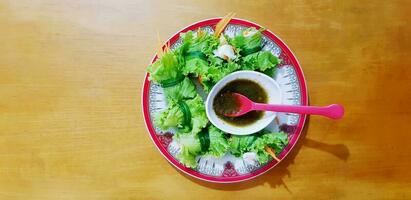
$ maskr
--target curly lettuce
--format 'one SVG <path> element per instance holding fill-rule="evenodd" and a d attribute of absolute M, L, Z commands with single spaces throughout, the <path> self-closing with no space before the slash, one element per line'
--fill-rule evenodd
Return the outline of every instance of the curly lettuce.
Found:
<path fill-rule="evenodd" d="M 151 65 L 147 69 L 150 74 L 150 75 L 149 79 L 153 81 L 162 85 L 174 84 L 172 83 L 174 82 L 178 82 L 183 78 L 180 65 L 178 60 L 179 60 L 177 55 L 173 52 L 166 52 L 162 57 L 158 59 Z"/>
<path fill-rule="evenodd" d="M 203 30 L 200 29 L 195 32 L 191 31 L 179 34 L 183 42 L 182 47 L 182 51 L 186 53 L 187 55 L 187 52 L 200 52 L 206 55 L 212 55 L 213 51 L 216 49 L 219 44 L 219 39 L 217 38 L 213 35 Z"/>
<path fill-rule="evenodd" d="M 189 132 L 193 133 L 197 133 L 201 131 L 202 128 L 206 127 L 209 121 L 206 115 L 204 102 L 203 101 L 200 96 L 197 95 L 194 99 L 190 100 L 187 101 L 187 104 L 190 109 L 191 115 L 192 116 L 191 123 L 191 129 Z"/>
<path fill-rule="evenodd" d="M 263 41 L 262 36 L 262 32 L 264 29 L 257 30 L 256 28 L 252 27 L 245 29 L 239 34 L 230 40 L 230 43 L 235 46 L 238 51 L 239 51 L 240 55 L 245 56 L 257 52 L 261 50 Z"/>
<path fill-rule="evenodd" d="M 272 54 L 271 52 L 265 51 L 260 51 L 243 57 L 243 61 L 241 65 L 241 69 L 244 70 L 256 70 L 264 72 L 266 70 L 275 68 L 280 62 L 280 59 Z"/>
<path fill-rule="evenodd" d="M 238 136 L 234 135 L 229 139 L 230 151 L 233 155 L 237 156 L 241 156 L 245 153 L 252 152 L 256 153 L 258 162 L 261 164 L 268 162 L 270 158 L 270 154 L 265 150 L 266 146 L 272 148 L 276 154 L 279 154 L 282 150 L 288 143 L 288 135 L 283 132 L 274 133 L 270 132 L 263 132 L 244 136 Z"/>
<path fill-rule="evenodd" d="M 201 146 L 200 141 L 197 134 L 191 133 L 189 134 L 175 134 L 173 138 L 178 143 L 180 147 L 180 151 L 177 155 L 178 160 L 187 167 L 194 168 L 197 166 L 196 157 L 201 151 Z"/>
<path fill-rule="evenodd" d="M 200 75 L 201 79 L 201 83 L 203 84 L 205 92 L 206 91 L 210 91 L 213 86 L 220 80 L 229 74 L 240 69 L 241 67 L 240 65 L 233 61 L 224 61 L 221 59 L 215 57 L 211 59 L 211 64 L 207 69 L 205 73 Z"/>
<path fill-rule="evenodd" d="M 267 163 L 271 157 L 269 153 L 266 151 L 265 147 L 268 147 L 274 150 L 274 152 L 278 155 L 282 150 L 288 143 L 288 136 L 287 134 L 283 132 L 278 132 L 280 133 L 268 133 L 264 134 L 260 137 L 249 147 L 250 151 L 255 152 L 257 155 L 258 160 L 260 164 L 265 163 Z"/>
<path fill-rule="evenodd" d="M 216 157 L 220 157 L 224 155 L 226 155 L 225 154 L 229 148 L 229 145 L 225 135 L 224 132 L 215 127 L 215 126 L 212 125 L 208 128 L 209 146 L 207 154 Z"/>
<path fill-rule="evenodd" d="M 229 139 L 230 152 L 234 155 L 238 157 L 247 152 L 251 149 L 248 148 L 254 143 L 257 138 L 257 134 L 252 134 L 250 135 L 246 135 L 242 136 L 238 135 L 232 135 Z"/>
<path fill-rule="evenodd" d="M 180 101 L 170 101 L 168 107 L 163 111 L 155 118 L 154 122 L 156 126 L 163 130 L 167 130 L 171 128 L 178 128 L 178 133 L 196 133 L 200 132 L 202 128 L 206 127 L 208 123 L 208 119 L 206 115 L 205 110 L 204 103 L 200 96 L 196 95 L 196 97 L 192 99 Z"/>
<path fill-rule="evenodd" d="M 154 121 L 155 126 L 156 126 L 162 130 L 168 130 L 168 129 L 177 127 L 178 128 L 183 128 L 184 122 L 184 114 L 180 108 L 177 103 L 172 101 L 165 110 L 159 113 L 159 114 L 155 116 Z"/>
<path fill-rule="evenodd" d="M 200 29 L 195 32 L 189 31 L 185 33 L 180 34 L 182 41 L 181 51 L 185 59 L 185 64 L 182 70 L 184 75 L 192 74 L 197 77 L 200 74 L 204 74 L 209 64 L 207 59 L 212 55 L 213 50 L 215 50 L 219 44 L 219 40 L 212 35 Z"/>
<path fill-rule="evenodd" d="M 185 77 L 181 82 L 174 86 L 164 88 L 164 92 L 166 97 L 168 101 L 178 101 L 180 100 L 194 98 L 197 94 L 196 89 L 194 84 L 189 78 Z"/>

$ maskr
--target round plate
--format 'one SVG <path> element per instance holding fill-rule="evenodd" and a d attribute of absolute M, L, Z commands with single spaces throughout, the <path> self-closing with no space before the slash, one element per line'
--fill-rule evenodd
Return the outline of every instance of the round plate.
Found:
<path fill-rule="evenodd" d="M 278 164 L 279 162 L 272 160 L 263 165 L 251 165 L 244 162 L 242 158 L 238 158 L 228 153 L 221 158 L 216 158 L 208 156 L 197 156 L 198 167 L 195 169 L 188 168 L 181 164 L 174 156 L 180 151 L 178 145 L 172 140 L 173 130 L 161 131 L 153 125 L 153 117 L 158 113 L 165 109 L 167 105 L 162 88 L 158 85 L 148 80 L 149 75 L 147 73 L 143 84 L 142 99 L 142 105 L 145 122 L 149 134 L 155 145 L 165 158 L 176 168 L 193 177 L 206 181 L 222 183 L 229 183 L 238 182 L 254 178 L 266 172 Z M 263 31 L 263 50 L 271 52 L 282 60 L 272 77 L 279 83 L 283 96 L 283 104 L 296 105 L 308 105 L 308 100 L 306 84 L 302 70 L 297 60 L 291 51 L 278 37 L 268 30 Z M 306 116 L 297 114 L 287 113 L 278 113 L 277 118 L 266 128 L 275 131 L 283 131 L 289 133 L 289 143 L 278 156 L 281 162 L 294 146 L 299 138 L 305 122 Z M 191 30 L 196 30 L 200 28 L 213 34 L 215 26 L 222 18 L 214 18 L 197 22 L 179 31 L 168 40 L 172 50 L 182 44 L 178 34 Z M 237 34 L 243 29 L 249 27 L 261 28 L 260 25 L 241 19 L 232 19 L 225 29 L 224 33 L 231 37 Z M 152 63 L 157 59 L 157 56 L 153 56 Z"/>

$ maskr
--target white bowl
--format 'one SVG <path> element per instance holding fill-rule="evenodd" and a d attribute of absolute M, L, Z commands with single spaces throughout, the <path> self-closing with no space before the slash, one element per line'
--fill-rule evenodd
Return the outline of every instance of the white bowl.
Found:
<path fill-rule="evenodd" d="M 221 130 L 228 133 L 236 135 L 246 135 L 258 132 L 266 127 L 273 121 L 276 116 L 276 112 L 264 112 L 262 117 L 254 123 L 248 125 L 242 126 L 235 126 L 228 123 L 218 117 L 215 112 L 213 108 L 213 103 L 215 97 L 222 88 L 228 83 L 235 80 L 240 79 L 245 79 L 253 81 L 257 83 L 266 91 L 268 98 L 267 103 L 272 104 L 282 104 L 282 99 L 281 90 L 277 82 L 271 77 L 259 72 L 244 70 L 245 71 L 240 71 L 229 74 L 218 82 L 216 84 L 212 89 L 209 94 L 206 101 L 206 113 L 208 118 L 212 124 Z"/>

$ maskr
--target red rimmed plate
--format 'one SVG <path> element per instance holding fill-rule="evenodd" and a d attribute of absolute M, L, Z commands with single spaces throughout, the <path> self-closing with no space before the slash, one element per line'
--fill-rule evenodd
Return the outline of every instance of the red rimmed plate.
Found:
<path fill-rule="evenodd" d="M 175 157 L 179 150 L 178 145 L 172 140 L 173 130 L 166 131 L 162 131 L 155 127 L 153 123 L 153 118 L 155 114 L 166 108 L 167 104 L 161 87 L 147 79 L 149 75 L 147 73 L 143 84 L 142 101 L 143 113 L 147 129 L 151 138 L 158 149 L 165 158 L 176 168 L 193 177 L 206 181 L 222 183 L 230 183 L 248 180 L 256 177 L 266 172 L 278 164 L 279 162 L 272 160 L 265 164 L 261 165 L 251 165 L 240 158 L 235 157 L 229 153 L 221 158 L 216 158 L 208 156 L 197 156 L 198 167 L 195 169 L 188 168 L 181 164 Z M 297 60 L 291 51 L 278 37 L 268 30 L 263 32 L 264 40 L 263 50 L 269 51 L 283 60 L 272 76 L 279 84 L 283 95 L 283 104 L 298 105 L 308 105 L 308 100 L 306 84 L 302 70 Z M 277 119 L 266 128 L 273 131 L 277 131 L 281 130 L 289 134 L 289 143 L 278 156 L 280 161 L 284 159 L 297 142 L 303 128 L 305 122 L 306 116 L 297 114 L 287 113 L 278 113 Z M 215 26 L 222 18 L 214 18 L 197 22 L 175 33 L 168 41 L 173 49 L 182 44 L 179 38 L 180 33 L 200 28 L 211 33 L 214 31 Z M 232 19 L 225 29 L 224 33 L 231 37 L 237 34 L 243 29 L 249 27 L 261 28 L 260 25 L 241 19 Z M 152 63 L 156 60 L 157 56 L 153 56 Z"/>

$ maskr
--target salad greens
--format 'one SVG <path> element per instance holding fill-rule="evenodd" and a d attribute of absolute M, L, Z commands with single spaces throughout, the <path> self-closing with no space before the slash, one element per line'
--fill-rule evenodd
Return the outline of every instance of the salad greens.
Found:
<path fill-rule="evenodd" d="M 269 69 L 271 69 L 278 64 L 279 64 L 280 60 L 275 56 L 271 53 L 267 51 L 258 51 L 260 52 L 253 53 L 244 57 L 243 60 L 243 70 L 252 70 L 265 71 Z"/>
<path fill-rule="evenodd" d="M 214 126 L 211 125 L 208 130 L 209 137 L 210 143 L 209 148 L 207 154 L 217 157 L 221 157 L 222 156 L 226 153 L 229 148 L 229 146 L 228 142 L 226 138 L 227 136 L 220 130 Z"/>
<path fill-rule="evenodd" d="M 212 35 L 205 32 L 200 29 L 195 34 L 191 31 L 186 32 L 181 34 L 180 36 L 183 42 L 180 51 L 182 56 L 184 56 L 185 64 L 182 69 L 184 75 L 192 74 L 196 76 L 206 73 L 208 66 L 208 57 L 212 57 L 212 50 L 216 48 L 219 43 L 217 39 Z"/>
<path fill-rule="evenodd" d="M 254 152 L 257 156 L 257 160 L 260 164 L 268 162 L 270 155 L 266 152 L 265 148 L 268 147 L 274 150 L 278 155 L 281 151 L 288 143 L 288 135 L 283 132 L 273 133 L 265 131 L 261 132 L 257 134 L 242 136 L 233 135 L 229 140 L 230 148 L 231 153 L 236 156 L 240 156 L 248 152 Z"/>
<path fill-rule="evenodd" d="M 239 49 L 239 53 L 243 56 L 246 56 L 253 53 L 260 51 L 262 48 L 262 42 L 263 42 L 261 33 L 264 29 L 258 30 L 254 29 L 256 28 L 251 27 L 244 30 L 238 35 L 234 37 L 231 41 L 232 44 L 238 49 Z"/>
<path fill-rule="evenodd" d="M 172 128 L 178 128 L 178 133 L 197 133 L 208 124 L 208 120 L 205 111 L 204 103 L 200 96 L 197 95 L 195 98 L 181 101 L 177 101 L 173 100 L 169 101 L 169 105 L 164 111 L 157 115 L 154 121 L 155 125 L 159 127 L 160 129 L 165 130 Z"/>
<path fill-rule="evenodd" d="M 187 77 L 185 77 L 182 81 L 173 86 L 164 88 L 164 92 L 166 97 L 168 101 L 176 101 L 180 100 L 193 98 L 197 96 L 197 94 L 194 83 Z"/>
<path fill-rule="evenodd" d="M 174 85 L 178 82 L 183 78 L 184 78 L 181 73 L 181 69 L 180 64 L 178 60 L 177 54 L 176 54 L 172 52 L 167 52 L 159 59 L 154 63 L 148 67 L 148 71 L 150 74 L 150 80 L 151 80 L 165 87 L 169 86 Z"/>
<path fill-rule="evenodd" d="M 252 70 L 270 74 L 281 61 L 278 57 L 274 56 L 271 52 L 263 50 L 263 29 L 248 28 L 231 38 L 223 34 L 219 37 L 200 29 L 196 31 L 190 31 L 180 34 L 181 45 L 175 49 L 167 51 L 151 65 L 148 67 L 149 79 L 162 87 L 167 101 L 167 107 L 156 115 L 154 119 L 155 126 L 164 131 L 170 130 L 174 132 L 173 139 L 178 144 L 180 149 L 176 157 L 184 165 L 191 168 L 197 167 L 197 157 L 203 155 L 221 157 L 229 153 L 239 157 L 244 157 L 254 155 L 255 161 L 261 164 L 267 163 L 271 158 L 266 149 L 269 148 L 278 155 L 288 143 L 288 136 L 285 132 L 274 133 L 265 131 L 245 136 L 229 135 L 210 124 L 206 115 L 204 102 L 198 93 L 195 82 L 199 83 L 205 92 L 209 92 L 216 83 L 231 72 L 242 70 Z"/>
<path fill-rule="evenodd" d="M 194 168 L 197 164 L 196 160 L 196 156 L 201 153 L 201 145 L 198 134 L 192 133 L 186 134 L 182 134 L 178 133 L 174 135 L 173 139 L 175 139 L 180 145 L 181 150 L 177 157 L 181 163 L 182 163 L 188 167 Z"/>

